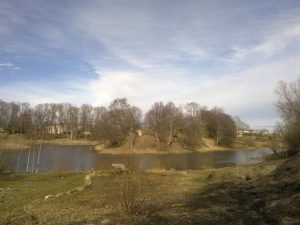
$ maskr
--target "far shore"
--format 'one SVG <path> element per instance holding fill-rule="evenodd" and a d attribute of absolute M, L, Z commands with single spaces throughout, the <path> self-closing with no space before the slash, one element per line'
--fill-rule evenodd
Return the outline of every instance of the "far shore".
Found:
<path fill-rule="evenodd" d="M 106 147 L 101 142 L 87 139 L 79 139 L 73 140 L 69 138 L 65 138 L 43 139 L 42 141 L 38 139 L 31 140 L 21 135 L 2 135 L 0 141 L 0 151 L 19 150 L 25 150 L 30 149 L 31 145 L 39 145 L 40 143 L 50 145 L 83 145 L 90 146 L 92 150 L 102 154 L 167 154 L 173 154 L 203 152 L 229 151 L 238 150 L 251 150 L 259 148 L 268 148 L 269 146 L 260 144 L 255 146 L 251 146 L 235 142 L 234 145 L 230 147 L 220 146 L 215 146 L 214 140 L 207 138 L 203 138 L 203 145 L 197 149 L 193 150 L 183 149 L 178 146 L 161 148 L 147 146 L 134 146 L 131 148 L 126 142 L 123 146 L 115 147 Z"/>
<path fill-rule="evenodd" d="M 82 139 L 76 139 L 64 138 L 44 139 L 43 140 L 37 139 L 32 140 L 29 138 L 27 138 L 22 135 L 8 135 L 2 134 L 0 137 L 0 151 L 15 150 L 25 150 L 30 149 L 31 145 L 38 145 L 42 144 L 53 145 L 80 145 L 95 146 L 101 144 L 97 141 Z"/>
<path fill-rule="evenodd" d="M 123 146 L 112 148 L 106 148 L 102 145 L 95 145 L 97 146 L 92 146 L 92 150 L 102 154 L 116 154 L 114 155 L 129 154 L 127 155 L 134 154 L 138 155 L 141 154 L 172 154 L 193 153 L 214 152 L 230 151 L 245 150 L 254 150 L 258 148 L 266 148 L 268 147 L 263 147 L 245 146 L 247 145 L 236 147 L 238 146 L 228 147 L 221 147 L 209 148 L 201 147 L 197 149 L 193 150 L 183 149 L 178 149 L 166 148 L 166 150 L 162 150 L 155 148 L 138 148 L 134 147 L 131 149 Z"/>

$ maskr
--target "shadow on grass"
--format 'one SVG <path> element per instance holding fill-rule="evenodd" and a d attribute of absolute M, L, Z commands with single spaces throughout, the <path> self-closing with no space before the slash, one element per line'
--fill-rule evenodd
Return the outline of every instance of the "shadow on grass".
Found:
<path fill-rule="evenodd" d="M 256 180 L 246 179 L 240 182 L 226 182 L 208 185 L 205 189 L 193 193 L 183 201 L 166 204 L 159 210 L 154 211 L 139 218 L 135 221 L 128 222 L 125 224 L 168 224 L 179 225 L 192 224 L 196 225 L 231 224 L 244 225 L 271 224 L 300 224 L 300 156 L 289 159 L 277 169 L 269 175 L 261 177 Z"/>

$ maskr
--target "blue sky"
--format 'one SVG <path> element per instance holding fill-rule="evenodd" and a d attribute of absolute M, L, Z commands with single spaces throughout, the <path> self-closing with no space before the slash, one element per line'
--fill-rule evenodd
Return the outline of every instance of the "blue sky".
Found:
<path fill-rule="evenodd" d="M 45 102 L 69 102 L 78 105 L 84 103 L 107 106 L 115 97 L 127 97 L 130 102 L 140 107 L 145 111 L 156 101 L 173 101 L 178 104 L 193 101 L 211 107 L 217 105 L 224 107 L 227 112 L 235 116 L 239 116 L 254 127 L 273 125 L 278 118 L 274 103 L 276 99 L 274 88 L 279 80 L 291 81 L 300 77 L 300 0 L 256 0 L 252 1 L 234 0 L 185 0 L 109 0 L 72 1 L 60 0 L 55 1 L 37 0 L 24 1 L 18 0 L 0 0 L 0 99 L 7 101 L 25 101 L 34 105 Z"/>

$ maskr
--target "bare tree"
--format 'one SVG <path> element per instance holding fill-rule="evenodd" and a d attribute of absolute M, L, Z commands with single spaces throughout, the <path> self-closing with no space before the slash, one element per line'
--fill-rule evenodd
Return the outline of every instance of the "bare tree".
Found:
<path fill-rule="evenodd" d="M 81 105 L 79 113 L 80 113 L 80 125 L 82 126 L 82 130 L 83 132 L 90 131 L 91 127 L 92 117 L 92 111 L 93 107 L 92 106 L 87 104 L 82 104 L 84 105 Z"/>
<path fill-rule="evenodd" d="M 0 99 L 0 128 L 1 128 L 7 131 L 8 129 L 9 113 L 9 107 L 8 103 L 7 103 Z"/>
<path fill-rule="evenodd" d="M 173 102 L 169 102 L 165 105 L 164 114 L 164 119 L 166 124 L 165 128 L 167 133 L 168 138 L 167 143 L 168 146 L 171 146 L 174 141 L 174 137 L 177 137 L 180 128 L 180 124 L 182 116 L 181 111 L 177 108 Z"/>
<path fill-rule="evenodd" d="M 71 106 L 65 109 L 67 109 L 67 125 L 70 132 L 71 139 L 74 139 L 74 136 L 76 139 L 77 129 L 78 131 L 79 117 L 79 110 L 78 108 L 74 106 Z"/>
<path fill-rule="evenodd" d="M 300 89 L 300 78 L 294 82 L 288 83 L 280 81 L 276 89 L 276 92 L 279 98 L 276 104 L 278 110 L 281 114 L 284 123 L 286 135 L 285 133 L 285 140 L 289 146 L 295 149 L 299 149 L 300 145 Z"/>
<path fill-rule="evenodd" d="M 145 119 L 145 123 L 148 128 L 149 129 L 154 133 L 157 143 L 160 143 L 161 138 L 163 130 L 164 122 L 164 104 L 161 102 L 156 102 L 146 114 Z"/>
<path fill-rule="evenodd" d="M 117 146 L 123 143 L 126 137 L 129 136 L 131 137 L 131 146 L 133 145 L 135 140 L 136 130 L 140 125 L 141 114 L 141 110 L 138 108 L 129 104 L 125 98 L 120 99 L 114 99 L 107 110 L 102 108 L 101 116 L 97 121 L 95 125 L 97 132 L 98 136 L 102 139 L 106 140 L 106 145 L 111 146 Z"/>
<path fill-rule="evenodd" d="M 20 122 L 20 129 L 22 133 L 29 134 L 31 133 L 32 135 L 33 127 L 33 122 L 32 118 L 33 116 L 33 112 L 29 104 L 27 103 L 20 103 L 20 114 L 19 118 Z"/>
<path fill-rule="evenodd" d="M 13 102 L 9 104 L 9 120 L 8 129 L 10 133 L 15 133 L 19 132 L 19 128 L 18 124 L 19 120 L 20 107 L 17 103 Z"/>
<path fill-rule="evenodd" d="M 192 102 L 186 104 L 185 107 L 186 113 L 185 111 L 184 117 L 184 121 L 182 126 L 182 130 L 181 130 L 184 137 L 183 140 L 182 146 L 185 148 L 192 149 L 196 148 L 199 144 L 199 139 L 200 141 L 202 137 L 204 132 L 204 124 L 201 117 L 201 111 L 204 109 L 197 103 Z"/>
<path fill-rule="evenodd" d="M 215 107 L 211 110 L 203 110 L 202 112 L 202 116 L 203 120 L 205 123 L 209 138 L 210 137 L 211 137 L 215 138 L 217 146 L 221 145 L 230 146 L 233 142 L 236 137 L 236 128 L 235 124 L 233 120 L 228 114 L 224 113 L 223 109 L 218 107 Z"/>
<path fill-rule="evenodd" d="M 250 125 L 240 119 L 240 117 L 237 117 L 237 116 L 233 118 L 234 121 L 237 129 L 243 132 L 243 131 L 248 130 L 250 130 Z"/>

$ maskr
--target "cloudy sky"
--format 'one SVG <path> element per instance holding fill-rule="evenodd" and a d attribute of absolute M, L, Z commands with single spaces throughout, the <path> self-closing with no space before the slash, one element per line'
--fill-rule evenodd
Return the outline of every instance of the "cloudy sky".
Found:
<path fill-rule="evenodd" d="M 274 104 L 276 100 L 274 89 L 279 80 L 291 81 L 300 77 L 300 0 L 255 0 L 251 1 L 235 0 L 89 0 L 56 0 L 51 1 L 41 0 L 0 0 L 0 99 L 7 101 L 24 101 L 33 104 L 48 102 L 70 102 L 78 105 L 84 103 L 107 106 L 115 97 L 127 97 L 130 103 L 139 106 L 146 112 L 154 101 L 173 101 L 178 104 L 194 101 L 210 107 L 217 105 L 224 107 L 226 112 L 240 117 L 254 127 L 273 125 L 278 118 Z"/>

